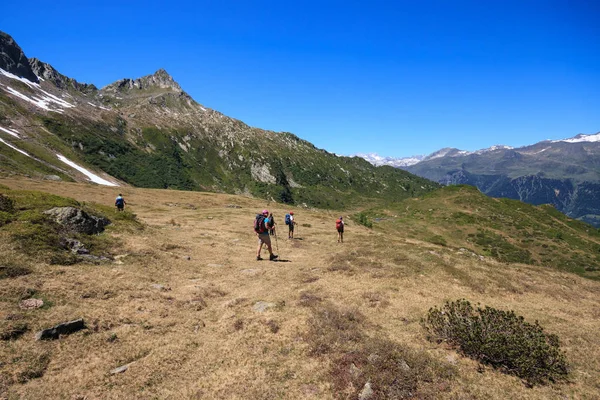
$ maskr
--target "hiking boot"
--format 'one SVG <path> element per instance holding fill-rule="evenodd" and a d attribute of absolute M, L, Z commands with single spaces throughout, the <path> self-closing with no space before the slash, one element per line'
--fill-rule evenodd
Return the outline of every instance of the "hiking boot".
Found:
<path fill-rule="evenodd" d="M 263 258 L 259 256 L 257 256 L 256 259 L 258 261 L 263 260 Z"/>
<path fill-rule="evenodd" d="M 270 261 L 272 261 L 278 258 L 278 255 L 271 254 L 270 257 Z"/>

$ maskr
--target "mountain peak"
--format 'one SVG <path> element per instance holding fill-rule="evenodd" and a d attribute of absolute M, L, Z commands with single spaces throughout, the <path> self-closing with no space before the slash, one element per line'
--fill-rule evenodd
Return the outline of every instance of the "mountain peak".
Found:
<path fill-rule="evenodd" d="M 179 85 L 166 70 L 161 68 L 151 75 L 144 76 L 137 79 L 130 79 L 128 78 L 120 80 L 108 85 L 101 90 L 106 91 L 115 91 L 124 92 L 136 90 L 144 90 L 154 88 L 170 89 L 174 91 L 181 92 L 182 90 Z"/>
<path fill-rule="evenodd" d="M 147 76 L 141 79 L 147 78 L 153 83 L 157 86 L 164 88 L 169 88 L 173 89 L 177 91 L 181 91 L 181 87 L 179 85 L 168 72 L 164 69 L 160 67 L 153 75 Z"/>
<path fill-rule="evenodd" d="M 39 82 L 38 78 L 32 70 L 29 64 L 29 61 L 20 47 L 11 36 L 4 32 L 0 31 L 0 68 L 7 72 L 35 83 Z"/>

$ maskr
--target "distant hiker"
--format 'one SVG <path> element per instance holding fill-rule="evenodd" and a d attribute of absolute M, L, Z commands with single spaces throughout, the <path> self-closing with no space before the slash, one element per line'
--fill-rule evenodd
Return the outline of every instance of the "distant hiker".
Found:
<path fill-rule="evenodd" d="M 275 260 L 278 256 L 273 254 L 272 250 L 270 237 L 269 234 L 269 230 L 272 225 L 272 220 L 269 219 L 269 212 L 265 208 L 261 214 L 257 214 L 255 220 L 254 225 L 254 229 L 257 235 L 258 239 L 258 244 L 256 260 L 258 261 L 262 259 L 260 255 L 262 248 L 263 244 L 266 244 L 270 255 L 269 259 L 271 261 Z"/>
<path fill-rule="evenodd" d="M 288 239 L 293 239 L 294 233 L 294 226 L 296 223 L 294 219 L 294 213 L 295 212 L 291 211 L 285 216 L 285 224 L 288 225 L 289 229 L 288 235 Z"/>
<path fill-rule="evenodd" d="M 270 213 L 268 219 L 270 223 L 269 234 L 272 236 L 276 234 L 275 229 L 276 229 L 275 224 L 274 218 L 272 213 Z"/>
<path fill-rule="evenodd" d="M 120 192 L 119 194 L 116 198 L 115 203 L 115 207 L 116 207 L 118 211 L 124 211 L 124 207 L 126 203 Z"/>
<path fill-rule="evenodd" d="M 342 216 L 341 215 L 337 221 L 336 219 L 336 229 L 338 233 L 338 243 L 343 243 L 344 222 Z"/>

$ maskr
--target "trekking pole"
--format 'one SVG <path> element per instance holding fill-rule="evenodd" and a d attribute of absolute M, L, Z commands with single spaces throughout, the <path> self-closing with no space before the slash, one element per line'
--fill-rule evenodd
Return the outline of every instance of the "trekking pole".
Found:
<path fill-rule="evenodd" d="M 277 252 L 279 253 L 278 246 L 277 233 L 277 229 L 275 229 L 275 233 L 276 243 Z"/>

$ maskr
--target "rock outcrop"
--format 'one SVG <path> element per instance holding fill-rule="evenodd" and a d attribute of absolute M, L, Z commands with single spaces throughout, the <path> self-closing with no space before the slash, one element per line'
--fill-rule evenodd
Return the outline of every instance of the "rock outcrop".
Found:
<path fill-rule="evenodd" d="M 75 80 L 60 73 L 53 67 L 49 64 L 43 62 L 36 58 L 32 58 L 28 60 L 31 68 L 35 74 L 45 80 L 53 83 L 57 88 L 65 90 L 71 89 L 71 88 L 83 93 L 93 93 L 98 90 L 95 85 L 91 84 L 80 83 Z"/>
<path fill-rule="evenodd" d="M 44 214 L 50 215 L 58 223 L 64 226 L 70 231 L 75 233 L 94 234 L 102 232 L 106 226 L 111 223 L 108 219 L 91 215 L 80 209 L 73 207 L 56 207 L 44 212 Z"/>
<path fill-rule="evenodd" d="M 0 69 L 2 69 L 17 76 L 24 78 L 37 84 L 39 81 L 32 69 L 26 56 L 20 47 L 11 36 L 4 32 L 0 31 Z"/>

